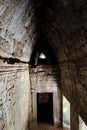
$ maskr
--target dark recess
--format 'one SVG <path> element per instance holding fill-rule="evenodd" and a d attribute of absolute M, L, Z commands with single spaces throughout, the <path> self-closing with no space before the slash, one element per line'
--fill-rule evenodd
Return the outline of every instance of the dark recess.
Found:
<path fill-rule="evenodd" d="M 40 123 L 48 123 L 53 124 L 53 100 L 52 95 L 53 97 L 52 93 L 38 93 L 37 96 L 37 122 Z M 42 98 L 40 102 L 39 99 L 40 101 L 40 96 L 42 96 Z M 45 98 L 49 97 L 48 98 L 48 99 Z"/>

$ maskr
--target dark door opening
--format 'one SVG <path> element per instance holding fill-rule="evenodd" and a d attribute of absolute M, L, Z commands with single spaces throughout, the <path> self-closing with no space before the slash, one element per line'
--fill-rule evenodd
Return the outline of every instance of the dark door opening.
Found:
<path fill-rule="evenodd" d="M 37 93 L 37 123 L 49 123 L 53 124 L 53 94 L 51 93 Z"/>

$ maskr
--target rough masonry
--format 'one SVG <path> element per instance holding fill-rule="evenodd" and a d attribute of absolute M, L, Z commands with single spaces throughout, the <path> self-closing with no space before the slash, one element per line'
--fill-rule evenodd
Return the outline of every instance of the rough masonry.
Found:
<path fill-rule="evenodd" d="M 29 66 L 32 53 L 34 49 L 35 45 L 39 48 L 45 52 L 43 47 L 41 43 L 48 45 L 45 47 L 53 49 L 50 51 L 45 51 L 49 54 L 50 58 L 54 53 L 57 65 L 58 71 L 60 70 L 59 81 L 59 86 L 63 95 L 69 100 L 72 108 L 71 111 L 71 120 L 72 122 L 74 117 L 73 112 L 76 112 L 75 122 L 73 122 L 71 126 L 71 130 L 78 130 L 78 124 L 75 124 L 79 114 L 87 125 L 87 65 L 87 1 L 85 0 L 26 0 L 0 0 L 0 130 L 14 130 L 12 129 L 20 130 L 26 130 L 27 123 L 30 117 L 28 117 L 30 106 L 29 107 L 30 91 L 30 85 Z"/>

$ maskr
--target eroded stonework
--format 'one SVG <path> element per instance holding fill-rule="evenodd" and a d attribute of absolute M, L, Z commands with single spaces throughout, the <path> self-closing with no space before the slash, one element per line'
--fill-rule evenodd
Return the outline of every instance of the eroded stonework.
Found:
<path fill-rule="evenodd" d="M 31 0 L 14 1 L 8 0 L 1 0 L 0 3 L 0 56 L 5 57 L 11 57 L 20 59 L 20 60 L 28 62 L 30 59 L 30 55 L 32 51 L 32 46 L 34 45 L 35 41 L 35 36 L 36 38 L 35 31 L 35 17 L 34 8 Z"/>
<path fill-rule="evenodd" d="M 72 106 L 72 111 L 75 111 L 77 115 L 76 116 L 80 115 L 85 123 L 87 124 L 87 66 L 87 4 L 86 0 L 33 0 L 0 0 L 0 129 L 5 130 L 13 130 L 13 128 L 16 130 L 25 130 L 26 123 L 28 120 L 28 112 L 31 108 L 31 107 L 28 101 L 31 97 L 29 97 L 31 92 L 28 87 L 30 87 L 29 72 L 29 64 L 25 63 L 30 61 L 32 50 L 33 52 L 34 45 L 38 45 L 37 50 L 41 49 L 45 52 L 43 48 L 42 43 L 46 42 L 47 46 L 45 46 L 49 48 L 51 47 L 55 55 L 58 71 L 60 70 L 60 75 L 58 75 L 59 82 L 59 86 L 63 94 L 70 102 Z M 20 108 L 20 104 L 26 111 L 21 109 L 17 111 L 17 108 Z M 78 130 L 75 128 L 76 124 L 70 129 L 73 130 Z M 7 63 L 10 57 L 13 62 Z M 50 57 L 52 56 L 51 52 L 45 51 L 48 52 Z M 27 107 L 24 108 L 27 99 Z M 27 117 L 24 120 L 24 113 Z M 17 58 L 21 62 L 17 63 Z M 18 122 L 21 118 L 21 124 Z M 24 127 L 22 125 L 23 122 L 25 122 Z M 7 124 L 7 117 L 9 122 Z M 75 121 L 77 118 L 75 116 Z M 33 86 L 35 85 L 33 82 Z M 11 102 L 12 100 L 12 104 L 10 104 Z M 38 80 L 39 83 L 39 77 Z M 29 110 L 28 108 L 29 105 Z M 72 123 L 73 124 L 76 122 Z"/>
<path fill-rule="evenodd" d="M 0 64 L 0 130 L 14 130 L 12 129 L 19 130 L 23 130 L 27 129 L 28 122 L 29 118 L 28 116 L 29 106 L 29 91 L 30 87 L 29 76 L 29 69 L 28 65 L 19 64 L 13 65 L 9 65 L 5 63 L 6 64 Z"/>

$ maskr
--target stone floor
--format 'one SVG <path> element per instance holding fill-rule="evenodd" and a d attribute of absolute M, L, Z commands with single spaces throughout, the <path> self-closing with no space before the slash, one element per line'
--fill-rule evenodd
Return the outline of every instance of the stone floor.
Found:
<path fill-rule="evenodd" d="M 48 124 L 42 124 L 34 125 L 34 124 L 28 129 L 31 130 L 71 130 L 68 128 L 56 128 L 52 125 Z"/>

